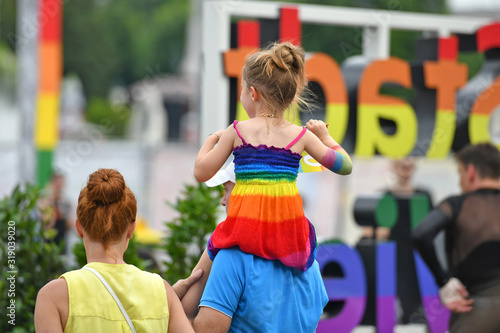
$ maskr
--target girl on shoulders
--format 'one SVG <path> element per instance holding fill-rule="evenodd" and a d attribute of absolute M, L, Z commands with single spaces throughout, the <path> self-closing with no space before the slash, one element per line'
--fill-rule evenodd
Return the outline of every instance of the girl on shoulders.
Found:
<path fill-rule="evenodd" d="M 302 152 L 305 151 L 325 167 L 334 172 L 343 175 L 351 174 L 353 164 L 348 154 L 329 134 L 325 122 L 311 119 L 304 127 L 297 126 L 285 120 L 285 112 L 295 101 L 306 103 L 300 96 L 308 82 L 305 76 L 305 55 L 303 49 L 290 43 L 280 43 L 250 56 L 246 61 L 243 70 L 240 100 L 250 119 L 242 122 L 236 121 L 226 129 L 217 131 L 206 139 L 197 156 L 194 169 L 195 178 L 200 182 L 208 181 L 223 165 L 232 152 L 234 156 L 236 184 L 230 197 L 227 219 L 219 224 L 209 240 L 208 247 L 195 270 L 202 267 L 205 273 L 210 271 L 211 262 L 219 250 L 237 246 L 243 251 L 271 260 L 278 260 L 287 266 L 303 271 L 307 270 L 315 260 L 316 242 L 314 228 L 304 215 L 301 198 L 296 187 L 296 181 Z M 208 273 L 191 289 L 182 300 L 187 316 L 194 316 Z"/>

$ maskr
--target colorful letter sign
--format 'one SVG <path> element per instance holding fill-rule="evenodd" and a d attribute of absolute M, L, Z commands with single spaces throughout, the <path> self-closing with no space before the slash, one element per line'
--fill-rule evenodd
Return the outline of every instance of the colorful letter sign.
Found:
<path fill-rule="evenodd" d="M 317 83 L 325 95 L 324 121 L 329 123 L 329 132 L 336 141 L 341 143 L 349 136 L 349 142 L 355 142 L 350 151 L 361 157 L 371 157 L 377 154 L 394 158 L 415 155 L 431 158 L 446 158 L 452 150 L 457 150 L 468 142 L 475 143 L 492 140 L 489 125 L 492 114 L 500 104 L 500 78 L 480 86 L 473 80 L 467 83 L 467 66 L 456 61 L 462 38 L 453 36 L 448 38 L 427 38 L 429 42 L 421 43 L 418 47 L 431 48 L 422 54 L 434 54 L 434 57 L 420 59 L 415 64 L 396 58 L 374 60 L 366 64 L 357 83 L 357 89 L 348 92 L 344 78 L 349 68 L 341 69 L 334 59 L 326 54 L 318 52 L 308 53 L 306 61 L 306 73 L 309 81 Z M 226 76 L 237 78 L 237 100 L 235 118 L 241 121 L 248 118 L 238 99 L 240 90 L 241 72 L 246 55 L 269 43 L 264 37 L 273 35 L 268 29 L 276 28 L 280 39 L 299 44 L 301 40 L 301 30 L 298 9 L 282 7 L 280 19 L 274 25 L 265 20 L 266 31 L 261 31 L 259 20 L 239 22 L 236 26 L 238 39 L 236 49 L 227 50 L 223 57 Z M 500 22 L 481 27 L 474 36 L 477 43 L 475 50 L 486 53 L 486 62 L 497 59 L 499 53 L 488 53 L 489 49 L 500 49 Z M 403 99 L 381 93 L 384 84 L 419 90 L 418 101 L 413 105 Z M 323 169 L 318 163 L 305 155 L 302 165 L 302 172 L 319 171 Z M 468 99 L 473 98 L 475 102 L 467 104 L 460 100 L 460 113 L 457 113 L 457 94 L 463 93 Z M 294 107 L 290 120 L 299 125 L 301 119 Z M 357 104 L 349 108 L 349 96 L 357 93 Z M 392 124 L 392 130 L 387 130 L 387 126 L 382 126 L 382 122 Z M 500 70 L 497 63 L 497 71 L 491 71 L 490 76 Z M 478 75 L 488 75 L 482 71 Z M 348 125 L 351 120 L 357 123 Z"/>

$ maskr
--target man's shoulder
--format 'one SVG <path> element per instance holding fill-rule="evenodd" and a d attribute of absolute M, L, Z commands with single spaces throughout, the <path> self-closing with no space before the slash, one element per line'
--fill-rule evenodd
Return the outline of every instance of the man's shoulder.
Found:
<path fill-rule="evenodd" d="M 232 271 L 236 274 L 240 274 L 244 271 L 253 266 L 254 255 L 246 253 L 242 251 L 237 247 L 233 247 L 231 248 L 223 249 L 219 250 L 215 258 L 213 263 L 219 270 L 223 270 L 227 272 Z"/>
<path fill-rule="evenodd" d="M 242 251 L 237 247 L 231 247 L 233 248 L 222 249 L 218 251 L 216 258 L 224 259 L 239 260 L 249 260 L 253 259 L 253 255 L 251 254 L 246 253 Z"/>
<path fill-rule="evenodd" d="M 248 273 L 255 273 L 259 271 L 281 271 L 292 270 L 292 268 L 286 266 L 277 260 L 269 260 L 256 255 L 244 252 L 238 247 L 233 247 L 226 249 L 221 249 L 215 258 L 214 264 L 217 260 L 220 266 L 226 267 L 224 268 L 241 271 L 244 270 Z"/>
<path fill-rule="evenodd" d="M 447 215 L 454 219 L 458 216 L 461 210 L 463 202 L 466 197 L 466 194 L 459 194 L 455 195 L 449 196 L 442 200 L 440 204 L 439 205 L 439 209 L 443 210 Z"/>
<path fill-rule="evenodd" d="M 463 198 L 468 194 L 457 194 L 449 196 L 442 200 L 442 202 L 453 202 L 463 200 Z"/>

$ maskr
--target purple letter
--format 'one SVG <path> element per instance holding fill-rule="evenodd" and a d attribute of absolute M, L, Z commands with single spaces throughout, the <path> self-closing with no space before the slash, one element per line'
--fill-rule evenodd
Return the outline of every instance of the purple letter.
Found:
<path fill-rule="evenodd" d="M 345 303 L 340 313 L 334 317 L 325 319 L 320 321 L 317 328 L 318 333 L 334 332 L 341 333 L 346 333 L 350 332 L 360 323 L 364 313 L 366 305 L 366 277 L 362 261 L 357 251 L 344 244 L 339 244 L 318 245 L 317 259 L 322 273 L 326 265 L 333 262 L 338 264 L 342 269 L 344 277 L 323 277 L 326 290 L 330 301 L 335 301 L 344 300 Z"/>

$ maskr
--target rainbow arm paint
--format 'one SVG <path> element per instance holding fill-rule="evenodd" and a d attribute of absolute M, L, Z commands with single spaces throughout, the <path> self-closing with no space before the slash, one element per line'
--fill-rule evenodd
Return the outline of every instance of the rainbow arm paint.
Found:
<path fill-rule="evenodd" d="M 349 175 L 352 171 L 352 162 L 349 156 L 345 151 L 340 145 L 336 145 L 326 151 L 328 152 L 323 157 L 320 163 L 331 171 L 341 175 Z"/>

